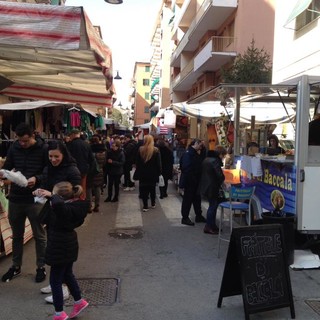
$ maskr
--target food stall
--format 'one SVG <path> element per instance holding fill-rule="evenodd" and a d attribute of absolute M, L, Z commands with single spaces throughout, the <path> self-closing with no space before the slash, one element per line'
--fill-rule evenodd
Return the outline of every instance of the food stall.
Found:
<path fill-rule="evenodd" d="M 284 212 L 296 215 L 297 230 L 303 233 L 320 234 L 320 220 L 318 216 L 318 209 L 320 205 L 320 198 L 318 194 L 320 177 L 320 146 L 308 146 L 308 124 L 312 119 L 320 99 L 320 78 L 304 75 L 299 77 L 277 85 L 257 84 L 222 84 L 191 101 L 193 103 L 199 103 L 214 100 L 220 100 L 221 104 L 234 107 L 233 121 L 234 129 L 234 144 L 233 149 L 234 163 L 241 162 L 241 183 L 246 184 L 254 184 L 256 188 L 255 196 L 258 196 L 265 211 L 271 211 L 277 207 L 281 208 Z M 294 150 L 279 156 L 265 154 L 267 143 L 267 137 L 274 133 L 284 122 L 291 130 L 295 143 Z M 248 152 L 248 145 L 253 142 L 258 146 L 254 154 Z"/>

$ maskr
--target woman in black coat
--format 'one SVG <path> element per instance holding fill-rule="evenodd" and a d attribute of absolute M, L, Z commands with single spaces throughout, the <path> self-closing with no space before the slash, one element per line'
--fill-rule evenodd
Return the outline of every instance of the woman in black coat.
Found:
<path fill-rule="evenodd" d="M 154 138 L 150 135 L 144 135 L 144 144 L 139 148 L 136 160 L 136 170 L 134 175 L 134 179 L 139 181 L 139 185 L 140 195 L 142 199 L 143 203 L 143 212 L 148 211 L 148 200 L 149 194 L 151 201 L 151 207 L 155 209 L 156 188 L 156 184 L 159 180 L 159 176 L 162 172 L 161 165 L 161 160 L 160 153 L 158 148 L 154 147 Z"/>
<path fill-rule="evenodd" d="M 34 194 L 41 198 L 51 198 L 54 185 L 60 182 L 65 181 L 70 182 L 73 186 L 81 184 L 81 174 L 73 157 L 72 157 L 65 144 L 60 141 L 51 141 L 48 145 L 48 152 L 49 162 L 47 166 L 45 167 L 41 177 L 41 188 L 35 190 Z M 49 206 L 45 205 L 41 214 L 42 223 L 47 224 L 48 215 L 51 210 Z M 68 299 L 69 293 L 66 287 L 64 287 L 64 299 Z M 52 303 L 52 296 L 50 296 L 45 298 L 46 302 Z M 49 287 L 40 289 L 45 291 L 49 290 L 50 293 Z"/>
<path fill-rule="evenodd" d="M 221 167 L 223 166 L 223 160 L 227 153 L 226 149 L 224 147 L 217 145 L 214 151 L 210 150 L 207 152 L 207 156 L 202 163 L 202 167 L 201 178 L 199 186 L 200 192 L 202 196 L 206 198 L 209 202 L 209 206 L 207 212 L 207 219 L 206 224 L 204 228 L 204 233 L 213 234 L 218 234 L 218 228 L 216 224 L 216 216 L 218 205 L 219 191 L 225 179 L 224 174 Z"/>
<path fill-rule="evenodd" d="M 52 192 L 54 185 L 59 182 L 64 181 L 68 181 L 73 185 L 77 185 L 81 183 L 81 175 L 75 160 L 71 155 L 66 146 L 62 142 L 58 141 L 53 141 L 49 143 L 48 148 L 49 163 L 44 169 L 43 173 L 41 177 L 41 188 L 48 191 Z M 52 195 L 44 192 L 43 196 L 50 196 Z M 38 193 L 42 195 L 38 188 Z"/>
<path fill-rule="evenodd" d="M 162 175 L 164 179 L 165 185 L 166 186 L 161 187 L 159 186 L 160 195 L 160 199 L 167 197 L 168 180 L 172 180 L 173 172 L 173 166 L 174 160 L 173 151 L 168 147 L 163 139 L 159 139 L 157 142 L 157 147 L 159 148 L 161 159 L 162 171 Z"/>

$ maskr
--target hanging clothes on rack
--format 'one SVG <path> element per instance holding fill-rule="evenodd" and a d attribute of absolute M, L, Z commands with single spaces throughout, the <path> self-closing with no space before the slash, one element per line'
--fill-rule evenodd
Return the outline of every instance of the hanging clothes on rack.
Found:
<path fill-rule="evenodd" d="M 88 132 L 90 129 L 90 118 L 88 113 L 84 111 L 81 111 L 81 131 Z"/>
<path fill-rule="evenodd" d="M 73 107 L 69 109 L 68 108 L 70 120 L 70 126 L 73 128 L 79 128 L 81 126 L 81 122 L 80 109 L 75 107 Z"/>
<path fill-rule="evenodd" d="M 103 118 L 99 113 L 95 119 L 94 126 L 95 124 L 95 129 L 98 130 L 104 130 L 106 129 L 105 126 Z"/>

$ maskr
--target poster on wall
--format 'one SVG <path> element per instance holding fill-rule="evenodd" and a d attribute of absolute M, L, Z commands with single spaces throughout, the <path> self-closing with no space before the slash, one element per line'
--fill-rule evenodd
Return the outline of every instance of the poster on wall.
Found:
<path fill-rule="evenodd" d="M 216 128 L 215 124 L 208 124 L 207 127 L 208 146 L 208 150 L 214 150 L 215 148 L 215 146 L 219 144 L 218 139 Z"/>
<path fill-rule="evenodd" d="M 223 119 L 218 119 L 215 123 L 215 127 L 218 140 L 218 144 L 219 144 L 225 147 L 227 144 L 227 138 L 225 124 Z"/>

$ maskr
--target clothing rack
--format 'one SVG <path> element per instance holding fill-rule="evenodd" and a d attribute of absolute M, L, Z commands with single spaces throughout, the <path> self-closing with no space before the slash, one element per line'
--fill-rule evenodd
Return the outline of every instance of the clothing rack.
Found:
<path fill-rule="evenodd" d="M 81 111 L 79 108 L 76 107 L 72 107 L 67 110 L 69 111 L 74 111 L 72 110 Z"/>

